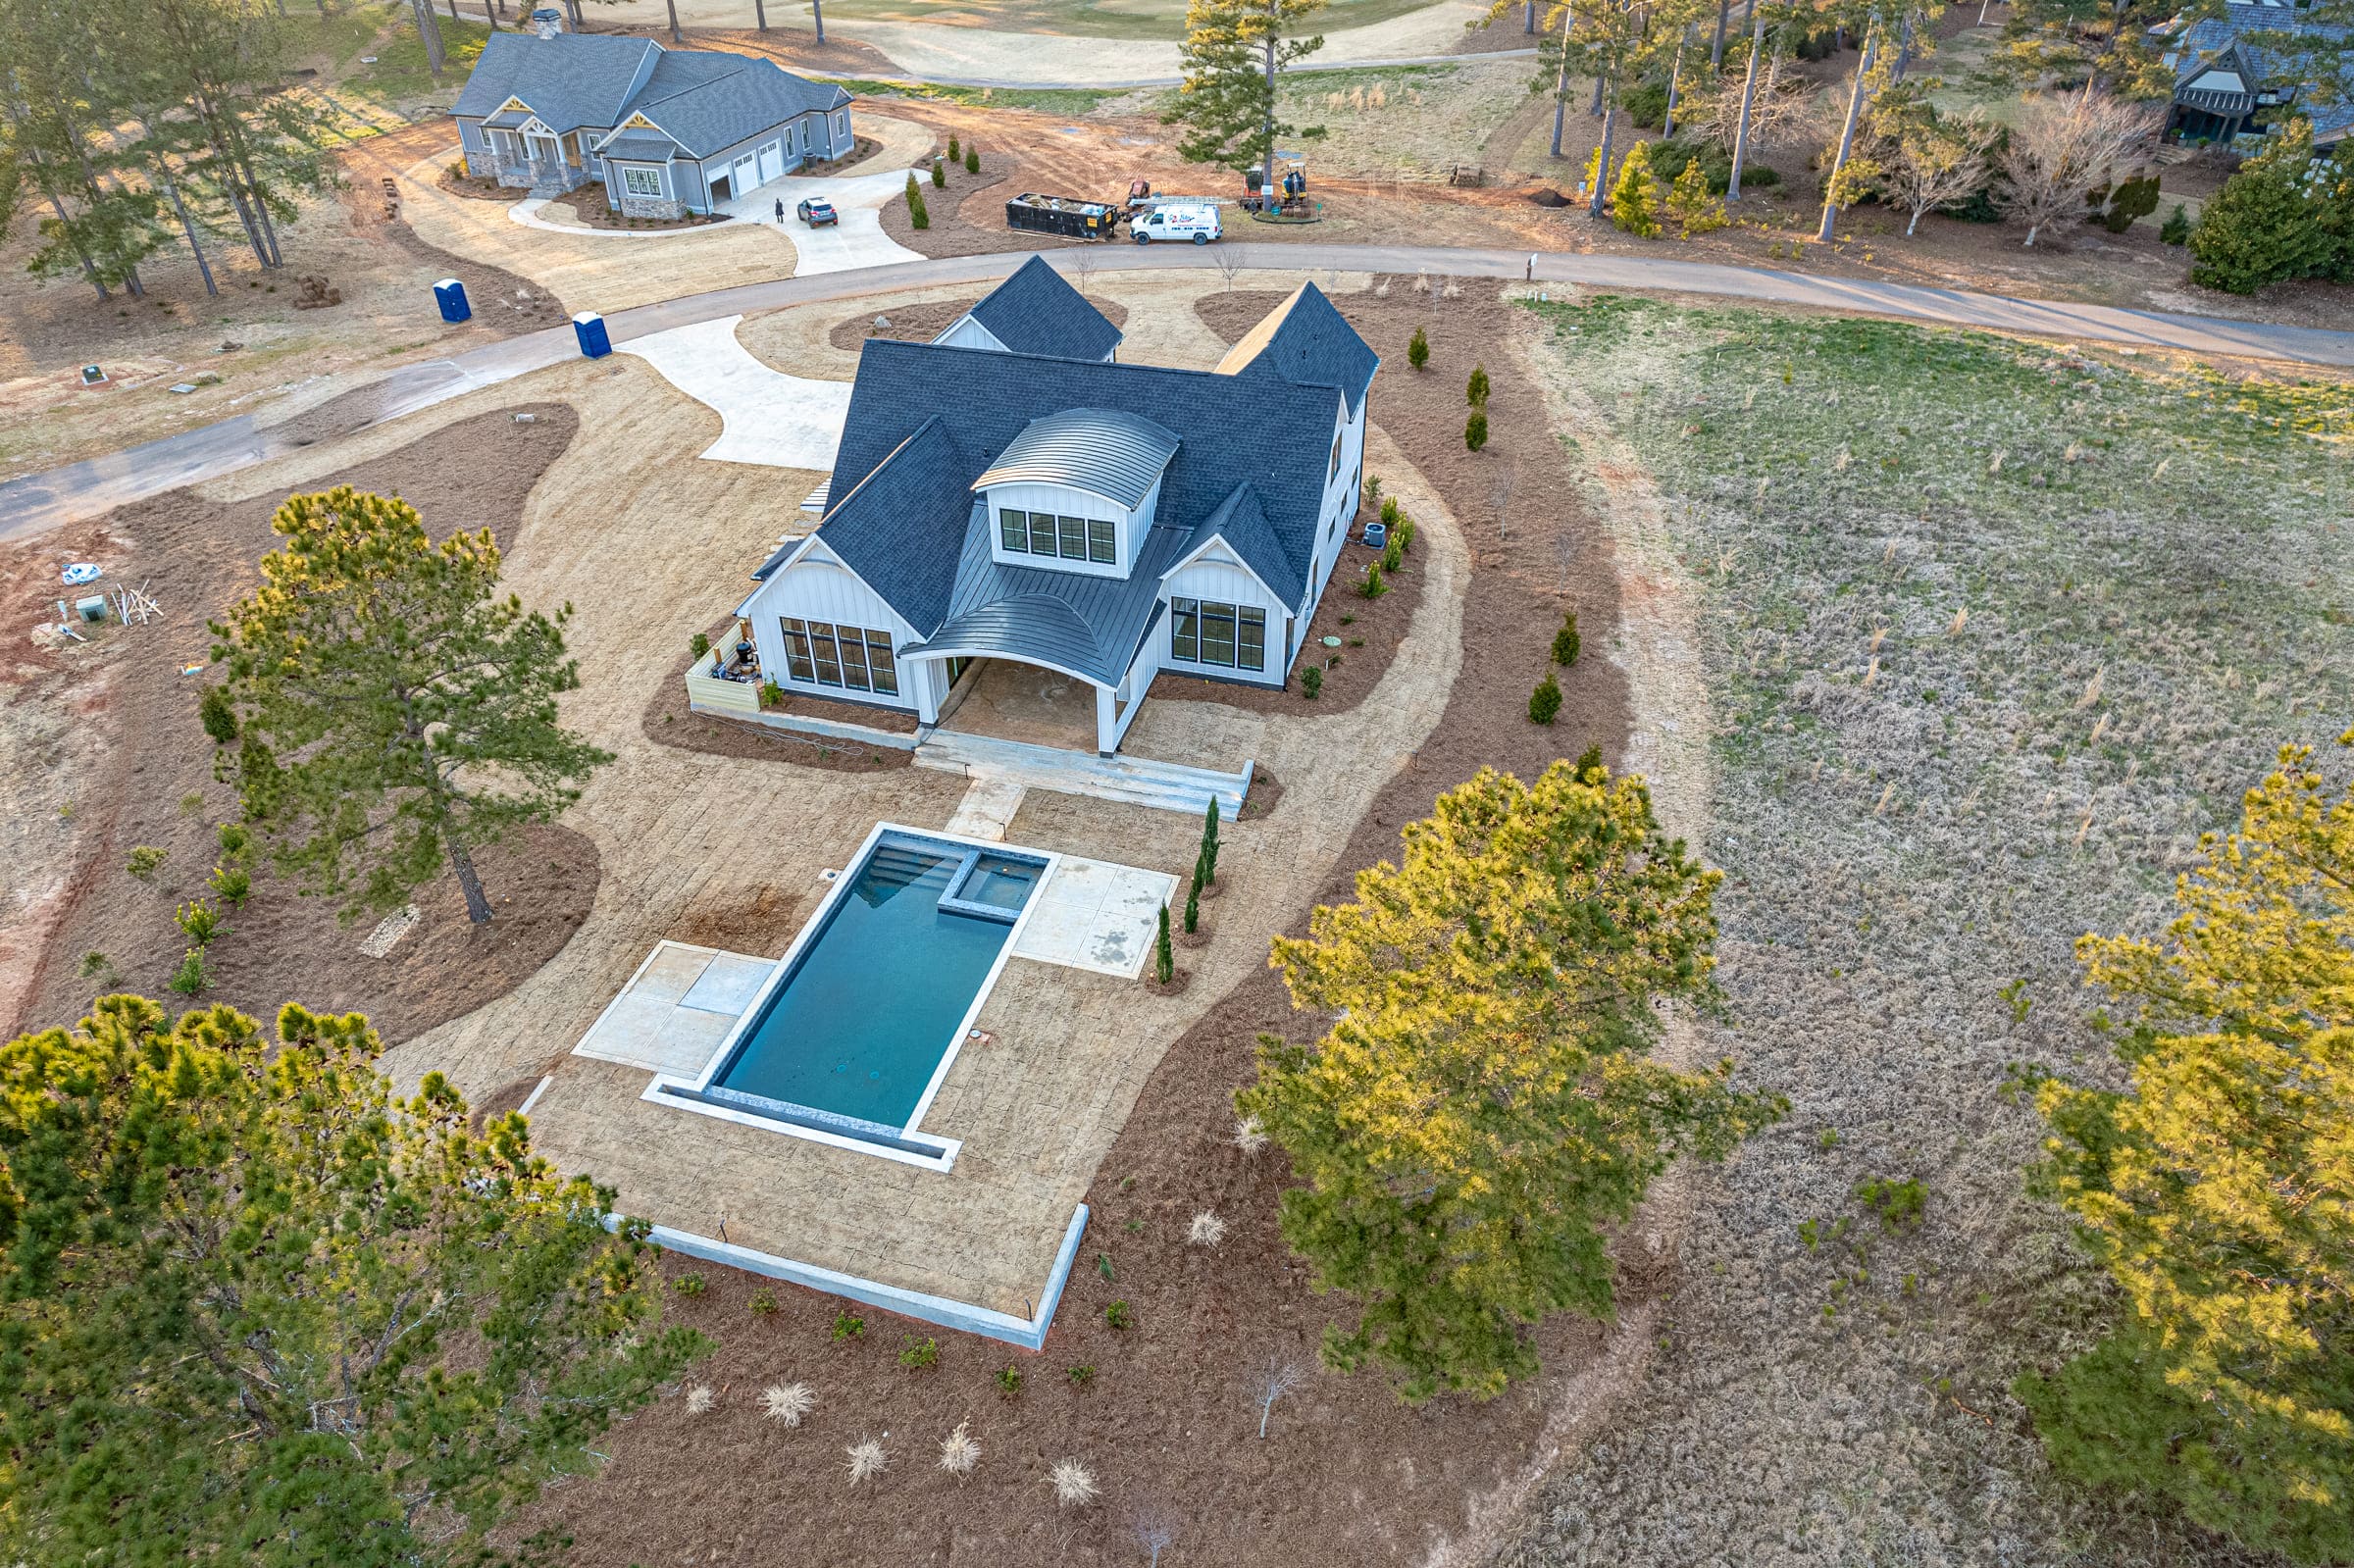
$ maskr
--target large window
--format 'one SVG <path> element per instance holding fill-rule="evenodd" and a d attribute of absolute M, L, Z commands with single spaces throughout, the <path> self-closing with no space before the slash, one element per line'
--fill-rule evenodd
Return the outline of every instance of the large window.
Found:
<path fill-rule="evenodd" d="M 1262 608 L 1185 598 L 1172 599 L 1172 657 L 1179 662 L 1254 671 L 1264 670 L 1265 613 Z"/>
<path fill-rule="evenodd" d="M 660 171 L 656 169 L 624 167 L 622 171 L 625 195 L 660 198 L 663 194 Z"/>
<path fill-rule="evenodd" d="M 1007 553 L 1040 555 L 1101 564 L 1117 564 L 1116 525 L 1108 520 L 1080 518 L 1003 508 L 998 511 L 1001 549 Z"/>
<path fill-rule="evenodd" d="M 892 638 L 883 631 L 793 618 L 781 618 L 786 675 L 793 682 L 896 696 L 899 692 Z"/>

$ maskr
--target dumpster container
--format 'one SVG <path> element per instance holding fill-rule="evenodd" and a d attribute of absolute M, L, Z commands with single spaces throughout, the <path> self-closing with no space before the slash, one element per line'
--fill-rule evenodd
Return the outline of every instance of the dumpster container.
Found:
<path fill-rule="evenodd" d="M 446 323 L 457 324 L 471 320 L 471 310 L 462 281 L 455 278 L 445 278 L 435 284 L 435 292 L 442 320 Z"/>
<path fill-rule="evenodd" d="M 600 314 L 592 312 L 583 312 L 574 316 L 573 321 L 581 353 L 586 357 L 593 359 L 607 356 L 612 350 L 606 327 Z"/>

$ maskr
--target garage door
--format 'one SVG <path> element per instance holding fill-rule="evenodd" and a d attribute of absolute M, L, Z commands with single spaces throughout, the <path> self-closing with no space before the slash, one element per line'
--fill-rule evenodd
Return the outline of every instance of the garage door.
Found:
<path fill-rule="evenodd" d="M 736 160 L 734 166 L 735 187 L 740 194 L 749 191 L 761 182 L 755 176 L 755 159 L 748 155 Z"/>
<path fill-rule="evenodd" d="M 760 183 L 764 184 L 780 177 L 784 172 L 784 157 L 781 144 L 773 142 L 760 148 L 758 152 L 758 172 Z"/>

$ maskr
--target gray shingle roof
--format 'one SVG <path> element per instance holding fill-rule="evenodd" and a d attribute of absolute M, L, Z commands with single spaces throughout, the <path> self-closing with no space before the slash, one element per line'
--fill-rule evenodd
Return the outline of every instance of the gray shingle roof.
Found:
<path fill-rule="evenodd" d="M 1329 387 L 1344 395 L 1354 416 L 1378 367 L 1379 359 L 1311 281 L 1302 285 L 1229 351 L 1218 367 L 1219 373 L 1242 376 L 1273 374 L 1296 385 Z"/>
<path fill-rule="evenodd" d="M 667 138 L 640 131 L 633 131 L 609 138 L 601 143 L 598 150 L 603 157 L 625 161 L 661 163 L 671 161 L 678 153 L 677 145 Z"/>
<path fill-rule="evenodd" d="M 943 419 L 930 416 L 901 435 L 855 481 L 837 471 L 832 503 L 817 536 L 892 605 L 922 636 L 946 620 L 958 570 L 957 530 L 975 507 L 969 481 L 981 464 L 962 451 Z"/>
<path fill-rule="evenodd" d="M 1256 572 L 1281 602 L 1296 606 L 1305 600 L 1305 581 L 1288 555 L 1278 545 L 1254 490 L 1247 481 L 1238 485 L 1219 507 L 1194 531 L 1182 553 L 1189 554 L 1213 538 L 1220 538 Z"/>
<path fill-rule="evenodd" d="M 953 550 L 950 531 L 963 527 L 973 481 L 1039 417 L 1084 407 L 1132 413 L 1164 429 L 1180 443 L 1163 474 L 1155 522 L 1189 537 L 1248 481 L 1263 527 L 1229 513 L 1229 541 L 1264 582 L 1303 597 L 1314 551 L 1338 400 L 1329 386 L 1297 384 L 1271 372 L 1235 376 L 1144 365 L 1122 365 L 870 338 L 865 343 L 831 484 L 843 498 L 820 529 L 824 538 L 850 505 L 852 488 L 878 473 L 918 432 L 937 423 L 943 436 L 925 441 L 921 460 L 928 465 L 966 464 L 951 481 L 947 473 L 929 469 L 923 485 L 932 496 L 954 496 L 922 518 L 911 512 L 888 548 L 875 550 L 875 570 L 857 564 L 860 575 L 919 628 L 939 623 L 923 613 L 947 600 L 933 576 Z"/>
<path fill-rule="evenodd" d="M 840 86 L 816 83 L 785 72 L 772 61 L 720 51 L 665 50 L 650 40 L 566 32 L 551 38 L 502 32 L 490 36 L 452 111 L 457 118 L 490 117 L 510 96 L 522 101 L 557 131 L 618 126 L 633 113 L 642 113 L 696 159 L 709 156 L 803 114 L 829 111 L 850 101 Z"/>
<path fill-rule="evenodd" d="M 518 98 L 559 133 L 587 126 L 608 126 L 618 123 L 642 72 L 661 50 L 649 40 L 617 36 L 564 33 L 550 40 L 524 33 L 501 32 L 490 35 L 451 112 L 458 118 L 484 118 L 493 113 L 510 97 Z"/>
<path fill-rule="evenodd" d="M 968 313 L 1006 348 L 1016 353 L 1099 361 L 1109 357 L 1125 334 L 1036 253 Z"/>
<path fill-rule="evenodd" d="M 1001 483 L 1024 482 L 1070 485 L 1105 497 L 1131 510 L 1143 502 L 1180 446 L 1176 436 L 1147 418 L 1115 410 L 1085 408 L 1054 412 L 1032 421 L 974 482 L 976 488 Z"/>
<path fill-rule="evenodd" d="M 990 522 L 977 502 L 967 521 L 948 615 L 932 636 L 899 652 L 1007 657 L 1061 669 L 1104 685 L 1117 685 L 1157 618 L 1159 579 L 1188 543 L 1188 530 L 1160 527 L 1151 530 L 1140 549 L 1136 570 L 1127 579 L 1002 564 L 993 558 Z"/>

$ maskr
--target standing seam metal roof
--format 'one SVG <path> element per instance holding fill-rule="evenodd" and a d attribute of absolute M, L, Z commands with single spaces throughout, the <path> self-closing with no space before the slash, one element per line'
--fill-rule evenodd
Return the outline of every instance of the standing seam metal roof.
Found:
<path fill-rule="evenodd" d="M 1150 419 L 1116 410 L 1081 408 L 1045 415 L 1033 420 L 974 482 L 975 490 L 1002 483 L 1027 482 L 1069 485 L 1105 497 L 1132 511 L 1141 504 L 1160 478 L 1180 444 L 1176 436 Z"/>

